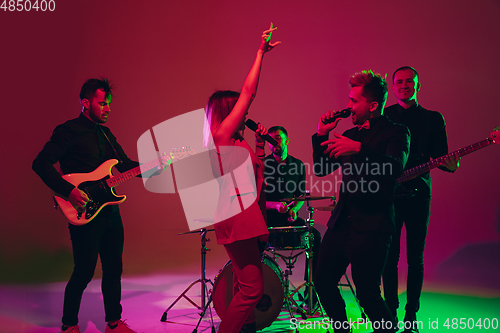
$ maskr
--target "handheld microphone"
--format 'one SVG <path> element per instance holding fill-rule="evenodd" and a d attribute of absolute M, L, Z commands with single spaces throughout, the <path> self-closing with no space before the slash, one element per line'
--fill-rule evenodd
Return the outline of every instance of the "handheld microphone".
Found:
<path fill-rule="evenodd" d="M 349 109 L 344 109 L 340 111 L 334 113 L 333 117 L 325 120 L 323 121 L 322 119 L 323 124 L 326 124 L 324 125 L 334 122 L 336 119 L 341 118 L 346 118 L 350 116 L 351 114 L 351 110 Z"/>
<path fill-rule="evenodd" d="M 258 128 L 258 125 L 253 120 L 249 119 L 247 119 L 245 123 L 246 127 L 255 132 Z M 268 134 L 262 136 L 263 139 L 268 142 L 272 145 L 275 146 L 278 144 L 277 141 Z"/>

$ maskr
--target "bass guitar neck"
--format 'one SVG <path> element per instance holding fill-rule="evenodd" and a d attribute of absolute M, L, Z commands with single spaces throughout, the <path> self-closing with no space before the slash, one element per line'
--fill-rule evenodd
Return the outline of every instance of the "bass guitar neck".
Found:
<path fill-rule="evenodd" d="M 479 150 L 497 142 L 498 135 L 500 131 L 499 127 L 496 127 L 494 131 L 490 135 L 487 139 L 481 141 L 462 148 L 448 154 L 432 160 L 428 162 L 404 171 L 397 181 L 400 185 L 401 184 L 417 177 L 428 172 L 433 169 L 439 167 L 447 158 L 454 157 L 456 158 L 464 156 Z"/>

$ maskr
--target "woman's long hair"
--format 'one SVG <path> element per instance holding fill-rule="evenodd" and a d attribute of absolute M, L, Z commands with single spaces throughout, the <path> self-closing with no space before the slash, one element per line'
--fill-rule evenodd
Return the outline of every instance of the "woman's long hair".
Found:
<path fill-rule="evenodd" d="M 203 131 L 203 147 L 209 147 L 213 142 L 211 133 L 214 133 L 222 122 L 230 113 L 234 107 L 240 95 L 238 92 L 227 90 L 216 91 L 208 100 L 205 110 L 205 119 Z"/>

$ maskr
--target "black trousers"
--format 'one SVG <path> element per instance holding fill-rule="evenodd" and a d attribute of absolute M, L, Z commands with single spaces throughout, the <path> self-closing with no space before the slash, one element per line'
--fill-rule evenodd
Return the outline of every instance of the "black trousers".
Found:
<path fill-rule="evenodd" d="M 333 231 L 330 227 L 326 232 L 321 243 L 319 254 L 318 266 L 315 273 L 314 282 L 321 302 L 328 316 L 335 322 L 347 322 L 345 303 L 341 295 L 338 285 L 348 266 L 351 265 L 352 279 L 355 285 L 359 301 L 373 325 L 375 332 L 394 332 L 395 322 L 384 300 L 381 296 L 380 286 L 381 278 L 388 252 L 392 234 L 387 233 L 373 232 L 359 233 L 350 226 L 340 231 Z M 349 329 L 335 329 L 335 332 L 349 332 Z M 383 322 L 384 326 L 380 327 L 375 327 Z"/>
<path fill-rule="evenodd" d="M 124 236 L 122 220 L 117 207 L 105 207 L 96 218 L 82 226 L 69 225 L 69 228 L 73 250 L 74 268 L 71 277 L 66 286 L 64 298 L 62 324 L 73 326 L 78 324 L 78 316 L 83 292 L 93 277 L 98 257 L 100 256 L 102 267 L 102 290 L 105 312 L 105 318 L 106 322 L 120 320 L 122 310 L 121 303 L 121 289 L 122 259 Z"/>
<path fill-rule="evenodd" d="M 395 202 L 396 220 L 396 232 L 393 238 L 383 276 L 383 283 L 385 299 L 393 315 L 395 315 L 399 305 L 398 292 L 398 264 L 400 256 L 400 242 L 402 227 L 405 224 L 406 234 L 408 272 L 407 281 L 407 303 L 405 309 L 407 313 L 414 314 L 419 311 L 420 299 L 424 276 L 424 250 L 430 215 L 430 207 L 431 197 L 414 197 L 400 198 Z"/>

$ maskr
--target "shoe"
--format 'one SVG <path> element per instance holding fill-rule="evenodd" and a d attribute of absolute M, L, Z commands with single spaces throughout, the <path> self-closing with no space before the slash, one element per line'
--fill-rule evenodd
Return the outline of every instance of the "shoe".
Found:
<path fill-rule="evenodd" d="M 105 333 L 137 333 L 137 332 L 131 329 L 128 324 L 124 323 L 126 322 L 122 320 L 119 320 L 114 328 L 110 328 L 109 323 L 106 326 Z"/>
<path fill-rule="evenodd" d="M 64 330 L 62 328 L 60 332 L 61 333 L 81 333 L 79 329 L 79 326 L 75 325 L 76 326 L 70 326 Z"/>
<path fill-rule="evenodd" d="M 405 315 L 404 322 L 404 329 L 403 333 L 419 333 L 419 329 L 418 326 L 419 323 L 416 318 L 416 314 L 414 313 L 408 313 L 408 311 Z"/>

